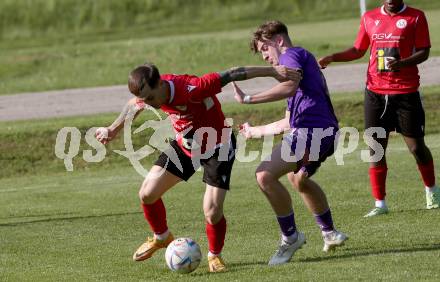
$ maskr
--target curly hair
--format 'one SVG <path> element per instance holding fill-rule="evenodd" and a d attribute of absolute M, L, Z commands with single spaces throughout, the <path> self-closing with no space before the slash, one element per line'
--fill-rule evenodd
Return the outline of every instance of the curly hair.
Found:
<path fill-rule="evenodd" d="M 288 31 L 287 26 L 283 23 L 279 21 L 275 20 L 271 20 L 273 21 L 268 21 L 263 24 L 253 33 L 253 37 L 250 43 L 250 47 L 251 49 L 254 53 L 258 53 L 257 42 L 266 39 L 270 39 L 275 35 L 279 34 L 283 34 L 288 35 Z"/>

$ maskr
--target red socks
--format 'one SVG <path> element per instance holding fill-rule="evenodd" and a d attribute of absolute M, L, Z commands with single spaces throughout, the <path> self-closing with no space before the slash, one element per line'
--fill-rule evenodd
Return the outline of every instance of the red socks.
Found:
<path fill-rule="evenodd" d="M 220 254 L 224 245 L 225 236 L 226 232 L 226 228 L 227 226 L 225 217 L 223 216 L 221 220 L 217 223 L 213 225 L 208 223 L 206 223 L 206 232 L 208 240 L 209 247 L 209 251 L 213 254 Z"/>
<path fill-rule="evenodd" d="M 372 193 L 373 197 L 377 200 L 384 200 L 386 193 L 385 185 L 386 181 L 387 171 L 387 166 L 378 166 L 374 167 L 370 167 L 369 172 L 371 188 L 372 188 Z"/>
<path fill-rule="evenodd" d="M 376 200 L 384 200 L 386 193 L 385 185 L 387 173 L 387 166 L 378 166 L 376 167 L 372 167 L 369 169 L 370 181 L 372 189 L 372 194 Z M 424 164 L 418 163 L 418 168 L 421 174 L 422 179 L 426 187 L 431 187 L 435 185 L 435 179 L 434 166 L 433 161 L 428 162 L 430 163 Z"/>
<path fill-rule="evenodd" d="M 429 163 L 425 164 L 418 163 L 418 168 L 421 174 L 421 176 L 425 186 L 427 187 L 431 187 L 435 185 L 435 181 L 434 166 L 433 161 L 432 159 Z"/>
<path fill-rule="evenodd" d="M 166 218 L 166 211 L 162 199 L 158 199 L 155 203 L 147 205 L 148 204 L 142 204 L 144 215 L 150 226 L 152 230 L 155 234 L 161 234 L 167 231 L 168 229 Z M 209 247 L 209 251 L 213 254 L 220 254 L 224 245 L 225 236 L 226 232 L 226 226 L 227 226 L 225 217 L 223 216 L 221 220 L 217 223 L 213 225 L 206 222 L 206 232 L 208 240 Z"/>
<path fill-rule="evenodd" d="M 145 218 L 148 222 L 152 230 L 155 234 L 161 234 L 167 231 L 168 229 L 166 218 L 166 211 L 162 199 L 158 199 L 155 203 L 151 204 L 142 204 L 142 206 L 144 213 Z"/>

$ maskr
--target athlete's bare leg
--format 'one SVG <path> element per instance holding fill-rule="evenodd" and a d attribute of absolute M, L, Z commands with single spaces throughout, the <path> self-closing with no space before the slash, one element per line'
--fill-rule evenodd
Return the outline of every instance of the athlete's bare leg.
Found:
<path fill-rule="evenodd" d="M 212 186 L 207 184 L 203 202 L 203 208 L 206 222 L 210 224 L 216 224 L 222 219 L 223 215 L 223 204 L 226 196 L 227 190 Z"/>
<path fill-rule="evenodd" d="M 414 157 L 416 159 L 417 163 L 422 163 L 424 164 L 429 162 L 433 160 L 432 155 L 429 149 L 426 145 L 423 137 L 419 138 L 415 138 L 404 136 L 403 137 L 403 138 L 410 152 Z"/>
<path fill-rule="evenodd" d="M 143 204 L 151 204 L 157 201 L 167 191 L 182 180 L 178 177 L 159 166 L 154 165 L 151 169 L 144 181 L 140 189 L 139 193 L 139 197 Z"/>
<path fill-rule="evenodd" d="M 280 177 L 294 170 L 296 166 L 296 163 L 288 162 L 284 161 L 281 155 L 281 150 L 282 144 L 278 144 L 275 148 L 269 158 L 263 161 L 258 167 L 256 171 L 256 178 L 261 190 L 269 201 L 273 209 L 277 216 L 283 216 L 292 213 L 292 204 L 291 197 L 288 191 L 285 187 L 279 180 Z"/>
<path fill-rule="evenodd" d="M 292 172 L 288 173 L 288 177 L 289 181 L 292 185 L 296 191 L 298 191 L 303 200 L 310 212 L 311 212 L 315 215 L 325 213 L 329 208 L 326 196 L 320 186 L 315 182 L 306 176 L 304 172 L 301 170 L 296 174 Z"/>

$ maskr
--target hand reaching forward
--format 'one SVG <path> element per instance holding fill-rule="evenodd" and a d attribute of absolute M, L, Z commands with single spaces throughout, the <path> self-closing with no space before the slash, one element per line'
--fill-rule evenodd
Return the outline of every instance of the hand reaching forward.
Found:
<path fill-rule="evenodd" d="M 252 133 L 252 126 L 247 122 L 239 126 L 239 133 L 247 139 L 254 137 Z"/>
<path fill-rule="evenodd" d="M 234 97 L 236 101 L 242 104 L 244 103 L 244 99 L 246 95 L 239 87 L 235 82 L 232 82 L 232 85 L 235 93 Z"/>
<path fill-rule="evenodd" d="M 106 144 L 115 138 L 116 134 L 116 132 L 107 127 L 100 127 L 96 130 L 95 135 L 96 139 L 103 144 Z"/>

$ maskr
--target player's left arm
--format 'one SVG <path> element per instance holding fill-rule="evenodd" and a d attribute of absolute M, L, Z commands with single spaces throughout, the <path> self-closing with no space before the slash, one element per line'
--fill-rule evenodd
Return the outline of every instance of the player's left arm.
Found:
<path fill-rule="evenodd" d="M 258 77 L 272 77 L 276 79 L 281 82 L 290 80 L 299 82 L 302 78 L 302 74 L 301 70 L 297 69 L 289 68 L 282 65 L 273 67 L 271 66 L 255 66 L 235 67 L 225 71 L 219 73 L 222 87 L 229 83 L 229 82 L 246 80 Z"/>
<path fill-rule="evenodd" d="M 129 100 L 126 104 L 122 110 L 120 114 L 110 126 L 106 127 L 102 127 L 97 130 L 95 136 L 101 143 L 106 144 L 110 141 L 114 139 L 123 128 L 126 118 L 132 118 L 133 120 L 143 111 L 144 105 L 143 103 L 139 103 L 136 97 Z"/>
<path fill-rule="evenodd" d="M 260 138 L 263 136 L 271 136 L 281 134 L 289 130 L 291 130 L 289 122 L 290 115 L 290 111 L 286 111 L 285 116 L 283 119 L 264 125 L 256 126 L 252 126 L 247 122 L 241 125 L 240 124 L 240 129 L 239 133 L 247 139 L 252 138 Z"/>
<path fill-rule="evenodd" d="M 299 81 L 294 81 L 290 80 L 288 81 L 282 82 L 270 89 L 256 94 L 251 96 L 244 93 L 238 86 L 234 81 L 233 85 L 235 94 L 234 98 L 240 103 L 251 104 L 263 103 L 286 99 L 287 98 L 295 95 L 299 85 Z"/>
<path fill-rule="evenodd" d="M 421 63 L 427 60 L 429 56 L 430 52 L 430 48 L 422 48 L 420 49 L 416 49 L 416 51 L 410 56 L 406 58 L 400 59 L 394 59 L 389 61 L 388 63 L 388 67 L 392 70 L 397 70 L 404 67 L 413 66 Z"/>

